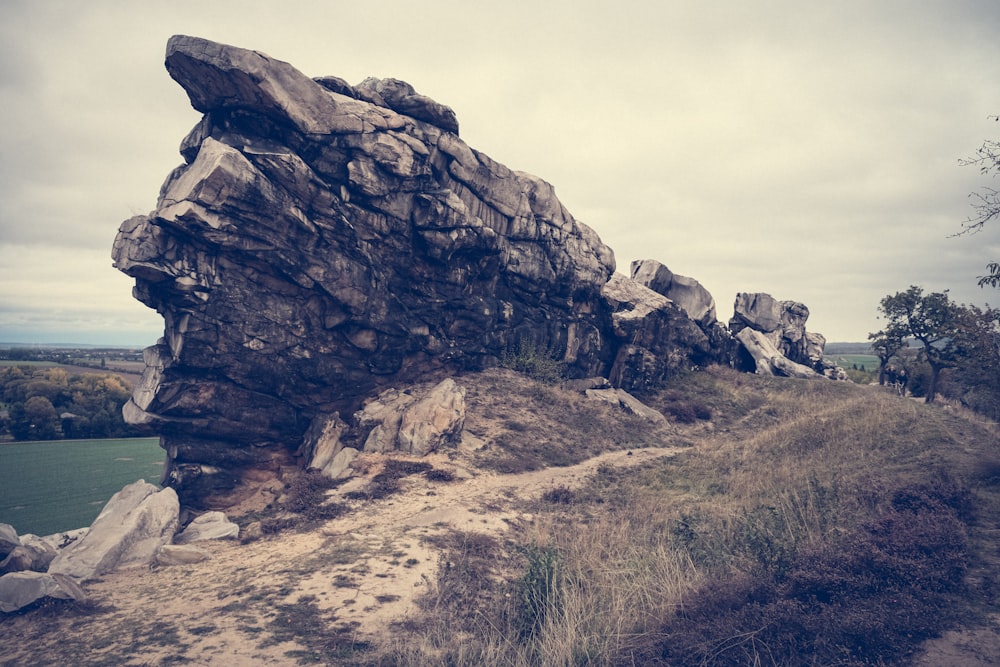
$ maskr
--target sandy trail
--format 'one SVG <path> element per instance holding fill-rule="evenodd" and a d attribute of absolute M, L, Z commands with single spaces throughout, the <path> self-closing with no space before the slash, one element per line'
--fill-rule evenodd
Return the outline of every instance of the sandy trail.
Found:
<path fill-rule="evenodd" d="M 211 553 L 211 559 L 195 565 L 119 571 L 84 586 L 100 610 L 85 618 L 52 618 L 46 629 L 33 625 L 29 616 L 7 619 L 1 631 L 0 664 L 34 664 L 40 654 L 56 656 L 86 653 L 88 662 L 112 662 L 125 665 L 156 664 L 184 659 L 185 664 L 253 664 L 296 665 L 303 651 L 291 629 L 285 636 L 275 631 L 287 617 L 289 625 L 301 626 L 305 621 L 293 616 L 306 606 L 322 615 L 327 630 L 345 632 L 358 639 L 382 636 L 392 623 L 420 613 L 415 601 L 435 579 L 440 554 L 428 538 L 451 530 L 502 535 L 513 524 L 532 521 L 517 506 L 556 487 L 577 488 L 602 465 L 621 467 L 638 465 L 685 450 L 672 447 L 609 452 L 575 465 L 515 474 L 501 474 L 473 469 L 462 455 L 455 461 L 436 453 L 422 459 L 437 468 L 456 472 L 454 482 L 434 482 L 418 474 L 403 478 L 401 492 L 379 501 L 354 501 L 352 511 L 308 533 L 290 531 L 245 544 L 222 540 L 198 544 Z M 364 484 L 380 470 L 384 455 L 363 455 L 368 472 L 335 491 L 340 494 Z"/>

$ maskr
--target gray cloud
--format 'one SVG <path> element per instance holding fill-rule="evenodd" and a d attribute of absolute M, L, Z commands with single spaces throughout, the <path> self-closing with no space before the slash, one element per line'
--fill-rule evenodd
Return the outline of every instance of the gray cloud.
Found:
<path fill-rule="evenodd" d="M 0 5 L 0 285 L 0 339 L 115 335 L 151 344 L 161 329 L 157 316 L 129 296 L 129 282 L 110 267 L 110 245 L 120 220 L 152 208 L 159 186 L 180 159 L 176 147 L 198 117 L 161 66 L 168 35 L 185 32 L 266 52 L 312 75 L 334 74 L 356 82 L 369 75 L 398 77 L 456 110 L 465 141 L 513 168 L 534 173 L 553 183 L 565 205 L 615 249 L 622 272 L 633 259 L 653 257 L 707 285 L 725 318 L 737 291 L 760 291 L 806 303 L 813 312 L 808 326 L 834 340 L 861 340 L 876 327 L 875 310 L 880 297 L 916 283 L 976 304 L 996 298 L 974 286 L 986 263 L 1000 258 L 1000 229 L 989 229 L 974 237 L 948 238 L 971 211 L 967 194 L 985 183 L 975 170 L 957 164 L 1000 128 L 987 117 L 1000 112 L 1000 62 L 997 43 L 1000 7 L 993 1 L 804 3 L 511 1 L 484 7 L 457 2 L 290 3 L 178 2 L 163 4 L 37 0 Z"/>

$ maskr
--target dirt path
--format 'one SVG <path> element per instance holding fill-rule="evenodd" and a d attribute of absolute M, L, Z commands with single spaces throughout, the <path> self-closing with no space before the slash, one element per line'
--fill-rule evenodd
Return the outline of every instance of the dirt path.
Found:
<path fill-rule="evenodd" d="M 382 500 L 360 502 L 350 513 L 308 533 L 287 532 L 246 544 L 224 541 L 203 543 L 212 559 L 194 565 L 120 571 L 85 586 L 98 610 L 87 615 L 18 616 L 5 619 L 0 630 L 0 665 L 35 665 L 42 654 L 47 660 L 106 664 L 139 665 L 182 661 L 186 664 L 253 664 L 296 665 L 309 652 L 296 639 L 314 627 L 316 631 L 340 633 L 354 641 L 385 635 L 390 623 L 420 614 L 414 600 L 435 580 L 440 554 L 427 538 L 450 530 L 501 535 L 514 523 L 532 520 L 518 509 L 519 500 L 536 498 L 551 488 L 577 488 L 602 465 L 632 466 L 685 451 L 681 448 L 650 448 L 606 453 L 576 465 L 511 475 L 480 471 L 436 454 L 423 459 L 438 468 L 455 470 L 456 480 L 436 483 L 418 475 L 404 478 L 402 492 Z M 367 455 L 369 474 L 350 483 L 357 488 L 379 471 L 380 455 Z"/>

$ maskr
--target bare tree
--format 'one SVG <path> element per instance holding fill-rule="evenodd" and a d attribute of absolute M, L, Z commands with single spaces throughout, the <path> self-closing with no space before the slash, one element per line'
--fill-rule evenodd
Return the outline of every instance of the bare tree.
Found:
<path fill-rule="evenodd" d="M 957 235 L 976 233 L 982 230 L 986 224 L 1000 216 L 1000 189 L 986 186 L 969 195 L 975 212 L 963 224 L 963 229 Z M 1000 140 L 986 140 L 976 152 L 975 157 L 959 160 L 961 165 L 978 167 L 982 175 L 988 175 L 997 178 L 1000 174 Z M 989 273 L 978 278 L 979 287 L 991 286 L 995 288 L 1000 286 L 1000 262 L 990 262 L 987 266 Z M 1000 121 L 1000 116 L 992 116 L 994 121 Z"/>

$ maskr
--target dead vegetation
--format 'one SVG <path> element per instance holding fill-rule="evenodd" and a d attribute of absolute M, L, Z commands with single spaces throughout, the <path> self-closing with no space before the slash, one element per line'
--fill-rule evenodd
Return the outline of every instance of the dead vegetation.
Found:
<path fill-rule="evenodd" d="M 995 542 L 1000 495 L 998 430 L 956 410 L 916 403 L 870 386 L 760 378 L 716 369 L 691 375 L 644 401 L 674 418 L 656 430 L 637 419 L 505 370 L 467 378 L 469 413 L 464 444 L 424 460 L 373 459 L 368 476 L 349 491 L 305 475 L 286 489 L 284 513 L 296 518 L 295 530 L 279 530 L 248 545 L 214 544 L 212 562 L 186 568 L 111 575 L 95 587 L 92 605 L 52 605 L 0 619 L 0 663 L 25 666 L 41 655 L 78 664 L 233 664 L 234 660 L 287 664 L 386 665 L 930 665 L 927 640 L 964 630 L 962 638 L 996 636 L 991 622 L 1000 563 Z M 682 447 L 682 455 L 643 456 L 650 446 Z M 993 649 L 981 640 L 968 651 L 974 653 Z"/>

